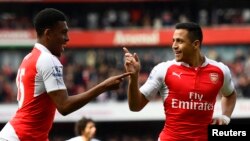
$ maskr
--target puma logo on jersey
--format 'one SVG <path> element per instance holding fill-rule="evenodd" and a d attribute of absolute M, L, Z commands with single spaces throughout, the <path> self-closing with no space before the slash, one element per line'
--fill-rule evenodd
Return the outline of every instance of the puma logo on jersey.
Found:
<path fill-rule="evenodd" d="M 172 75 L 177 76 L 180 80 L 181 78 L 181 74 L 183 73 L 179 73 L 179 74 L 175 72 L 172 72 Z"/>

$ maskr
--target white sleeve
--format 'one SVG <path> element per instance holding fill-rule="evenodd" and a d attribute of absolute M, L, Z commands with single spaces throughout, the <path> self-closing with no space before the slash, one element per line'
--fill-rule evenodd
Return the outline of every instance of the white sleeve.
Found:
<path fill-rule="evenodd" d="M 37 63 L 37 69 L 42 76 L 42 77 L 46 91 L 48 92 L 46 93 L 53 91 L 62 89 L 66 89 L 66 87 L 64 83 L 63 76 L 63 67 L 59 60 L 54 56 L 53 55 L 44 53 L 45 54 L 42 54 Z"/>
<path fill-rule="evenodd" d="M 164 83 L 164 80 L 166 72 L 166 62 L 162 62 L 164 63 L 161 63 L 154 67 L 151 72 L 147 80 L 140 88 L 140 92 L 149 100 L 155 97 L 156 95 L 162 87 Z"/>
<path fill-rule="evenodd" d="M 228 95 L 232 94 L 233 90 L 235 89 L 234 84 L 232 80 L 231 74 L 229 68 L 225 65 L 223 65 L 222 70 L 223 68 L 224 77 L 224 81 L 223 85 L 221 89 L 221 93 L 225 96 L 230 96 Z"/>

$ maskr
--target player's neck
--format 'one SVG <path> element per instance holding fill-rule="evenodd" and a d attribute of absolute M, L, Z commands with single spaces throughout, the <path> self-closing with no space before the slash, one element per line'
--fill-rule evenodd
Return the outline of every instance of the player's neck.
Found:
<path fill-rule="evenodd" d="M 201 65 L 205 62 L 205 58 L 204 55 L 200 54 L 196 54 L 198 55 L 194 55 L 192 58 L 191 62 L 188 64 L 192 67 L 198 67 L 203 66 Z"/>

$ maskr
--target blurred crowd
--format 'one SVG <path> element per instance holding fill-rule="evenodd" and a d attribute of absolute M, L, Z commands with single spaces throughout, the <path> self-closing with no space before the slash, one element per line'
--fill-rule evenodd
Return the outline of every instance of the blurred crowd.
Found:
<path fill-rule="evenodd" d="M 243 2 L 236 4 L 228 2 L 228 5 L 222 2 L 203 0 L 204 3 L 200 2 L 195 3 L 194 1 L 182 0 L 184 1 L 176 1 L 144 3 L 94 3 L 17 3 L 15 4 L 1 3 L 0 8 L 0 29 L 27 29 L 32 28 L 32 19 L 35 13 L 37 13 L 41 8 L 48 7 L 55 7 L 65 12 L 69 18 L 69 23 L 71 28 L 78 28 L 87 30 L 123 28 L 153 28 L 157 29 L 172 26 L 177 22 L 192 21 L 196 22 L 203 26 L 209 26 L 232 25 L 242 26 L 250 24 L 250 9 L 248 6 L 250 2 L 243 3 Z"/>
<path fill-rule="evenodd" d="M 66 49 L 61 59 L 61 61 L 64 66 L 64 75 L 65 83 L 68 89 L 69 94 L 72 95 L 85 91 L 109 76 L 124 72 L 123 59 L 123 52 L 122 48 L 110 48 L 106 49 L 98 48 L 85 48 L 83 49 Z M 229 66 L 236 86 L 239 94 L 238 97 L 243 98 L 250 98 L 250 72 L 249 74 L 250 64 L 249 47 L 245 46 L 226 46 L 208 47 L 204 46 L 203 49 L 207 57 L 223 62 Z M 16 90 L 15 79 L 18 66 L 20 62 L 29 49 L 23 50 L 3 50 L 0 54 L 0 62 L 1 66 L 0 71 L 0 102 L 5 103 L 9 103 L 16 102 Z M 141 70 L 140 84 L 144 83 L 153 67 L 160 62 L 175 58 L 170 47 L 154 48 L 150 48 L 131 48 L 131 52 L 137 52 L 141 60 L 142 67 Z M 113 91 L 108 91 L 102 94 L 92 101 L 94 102 L 123 101 L 127 100 L 126 92 L 128 80 L 126 79 L 122 84 L 120 89 Z M 159 100 L 160 98 L 158 94 L 154 100 Z"/>

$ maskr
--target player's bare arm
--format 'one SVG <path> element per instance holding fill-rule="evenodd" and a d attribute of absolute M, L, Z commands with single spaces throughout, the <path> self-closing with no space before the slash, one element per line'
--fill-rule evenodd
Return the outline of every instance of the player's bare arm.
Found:
<path fill-rule="evenodd" d="M 236 102 L 237 95 L 235 91 L 233 91 L 231 95 L 227 96 L 223 96 L 222 94 L 221 102 L 222 114 L 223 115 L 217 118 L 213 119 L 212 124 L 222 125 L 226 125 L 230 123 L 230 119 L 234 109 Z"/>
<path fill-rule="evenodd" d="M 222 96 L 221 102 L 222 110 L 222 114 L 227 116 L 230 117 L 231 117 L 233 111 L 235 106 L 236 102 L 237 95 L 235 91 L 233 91 L 233 93 L 231 95 L 227 96 Z"/>
<path fill-rule="evenodd" d="M 69 96 L 67 90 L 59 90 L 48 93 L 51 98 L 54 102 L 56 106 L 58 111 L 63 115 L 66 115 L 80 108 L 85 105 L 93 99 L 102 93 L 109 90 L 113 90 L 118 89 L 120 84 L 123 80 L 123 79 L 131 74 L 130 72 L 119 75 L 110 77 L 92 88 L 87 91 L 83 93 L 71 96 Z"/>

